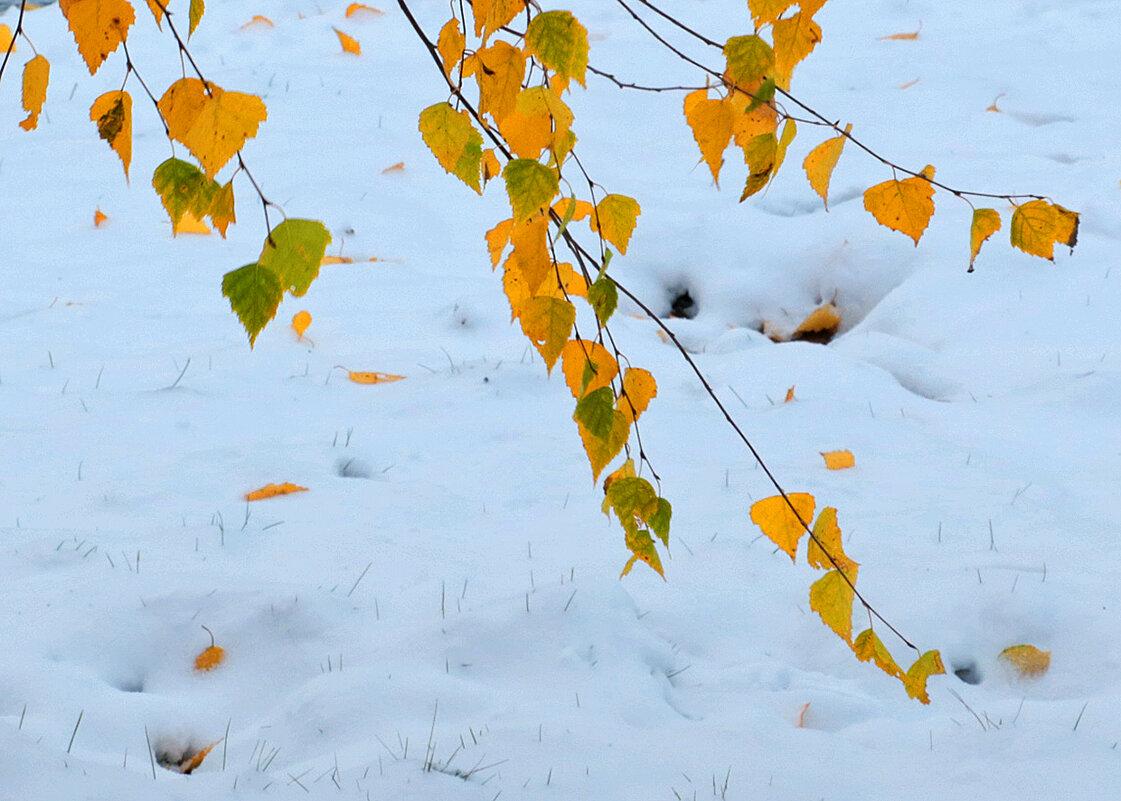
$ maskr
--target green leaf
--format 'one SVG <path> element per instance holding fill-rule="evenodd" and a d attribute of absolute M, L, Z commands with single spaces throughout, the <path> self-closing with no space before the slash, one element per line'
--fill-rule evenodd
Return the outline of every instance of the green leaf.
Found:
<path fill-rule="evenodd" d="M 295 296 L 303 296 L 317 275 L 327 246 L 331 241 L 331 235 L 321 222 L 303 219 L 289 219 L 274 227 L 258 260 L 259 264 L 271 269 L 284 287 Z"/>
<path fill-rule="evenodd" d="M 650 528 L 668 548 L 669 540 L 669 532 L 672 513 L 672 507 L 669 501 L 664 498 L 660 497 L 657 500 L 657 507 L 653 514 L 648 517 L 646 522 Z"/>
<path fill-rule="evenodd" d="M 646 479 L 639 477 L 627 477 L 618 479 L 611 483 L 607 490 L 606 496 L 608 501 L 621 520 L 636 516 L 646 522 L 649 516 L 656 512 L 658 505 L 658 498 L 656 492 Z"/>
<path fill-rule="evenodd" d="M 481 195 L 480 176 L 483 138 L 481 134 L 472 124 L 470 115 L 465 111 L 458 111 L 445 101 L 433 105 L 422 111 L 419 120 L 419 129 L 426 144 L 447 172 L 453 174 Z"/>
<path fill-rule="evenodd" d="M 750 113 L 764 104 L 769 103 L 773 100 L 776 89 L 776 83 L 773 77 L 767 77 L 763 82 L 760 88 L 753 93 L 751 101 L 745 111 L 745 113 Z"/>
<path fill-rule="evenodd" d="M 200 22 L 205 10 L 204 0 L 191 0 L 189 11 L 189 27 L 188 38 L 192 35 Z"/>
<path fill-rule="evenodd" d="M 259 333 L 275 316 L 284 291 L 280 280 L 272 270 L 260 264 L 249 264 L 228 273 L 222 279 L 222 294 L 229 299 L 231 307 L 246 330 L 252 348 Z"/>
<path fill-rule="evenodd" d="M 726 43 L 724 50 L 727 62 L 727 72 L 732 81 L 743 89 L 748 89 L 757 82 L 762 81 L 773 68 L 775 60 L 774 52 L 770 45 L 758 35 L 731 37 Z"/>
<path fill-rule="evenodd" d="M 537 14 L 529 23 L 526 34 L 527 49 L 547 67 L 553 70 L 563 79 L 574 79 L 585 87 L 585 74 L 587 69 L 589 48 L 587 30 L 570 12 L 558 10 L 553 10 Z"/>
<path fill-rule="evenodd" d="M 587 290 L 587 297 L 588 301 L 595 311 L 598 321 L 601 326 L 607 322 L 617 308 L 618 300 L 618 294 L 614 281 L 605 275 L 590 285 Z"/>
<path fill-rule="evenodd" d="M 576 405 L 574 420 L 584 427 L 590 433 L 597 438 L 605 441 L 609 439 L 614 423 L 614 398 L 611 388 L 603 387 L 585 395 Z"/>
<path fill-rule="evenodd" d="M 532 159 L 513 159 L 507 163 L 503 173 L 512 208 L 515 223 L 524 222 L 543 209 L 548 207 L 552 200 L 559 193 L 559 183 L 557 175 L 553 170 Z"/>
<path fill-rule="evenodd" d="M 209 214 L 217 185 L 193 164 L 174 158 L 170 158 L 158 166 L 154 173 L 152 183 L 172 221 L 174 233 L 185 213 L 189 211 L 196 217 L 200 218 Z"/>

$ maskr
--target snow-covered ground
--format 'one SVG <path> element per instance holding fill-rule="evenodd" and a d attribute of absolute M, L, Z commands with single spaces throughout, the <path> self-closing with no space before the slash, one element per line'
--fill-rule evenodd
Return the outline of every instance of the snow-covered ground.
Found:
<path fill-rule="evenodd" d="M 1079 248 L 1049 264 L 1009 248 L 1006 222 L 967 275 L 969 207 L 944 193 L 920 248 L 864 213 L 859 193 L 891 173 L 850 147 L 834 175 L 828 215 L 806 182 L 799 161 L 824 136 L 805 126 L 769 192 L 737 205 L 742 169 L 732 154 L 717 192 L 680 113 L 681 94 L 624 93 L 593 75 L 573 99 L 583 164 L 607 190 L 635 196 L 644 210 L 629 253 L 611 268 L 659 311 L 687 288 L 700 313 L 671 323 L 784 485 L 835 506 L 866 597 L 918 646 L 942 649 L 950 673 L 932 679 L 929 707 L 907 699 L 899 684 L 857 660 L 807 607 L 811 573 L 762 540 L 747 516 L 751 502 L 772 493 L 761 472 L 652 323 L 620 314 L 613 327 L 625 353 L 659 377 L 659 395 L 643 419 L 643 440 L 675 508 L 666 583 L 641 566 L 620 582 L 626 552 L 618 526 L 605 520 L 573 422 L 571 397 L 514 326 L 481 237 L 507 211 L 500 185 L 480 199 L 440 169 L 416 133 L 417 113 L 447 91 L 394 3 L 380 17 L 344 18 L 344 0 L 211 3 L 191 48 L 207 76 L 224 87 L 263 95 L 270 117 L 244 154 L 265 192 L 291 215 L 324 220 L 351 264 L 328 265 L 305 299 L 287 300 L 252 352 L 219 287 L 222 274 L 256 258 L 265 228 L 249 187 L 238 178 L 239 220 L 227 239 L 185 235 L 175 239 L 148 178 L 170 149 L 137 84 L 132 186 L 87 118 L 93 98 L 121 84 L 120 53 L 90 80 L 55 5 L 27 15 L 34 46 L 52 60 L 52 84 L 38 132 L 18 130 L 20 48 L 0 90 L 0 721 L 0 799 L 617 799 L 1118 798 L 1121 786 L 1121 636 L 1116 591 L 1121 555 L 1116 499 L 1121 463 L 1119 344 L 1121 205 L 1115 0 L 862 0 L 828 3 L 818 16 L 825 39 L 796 72 L 794 91 L 890 158 L 966 190 L 1042 193 L 1083 214 Z M 660 52 L 616 3 L 584 0 L 571 6 L 592 33 L 592 64 L 636 82 L 699 83 L 697 72 Z M 770 343 L 754 330 L 764 321 L 795 322 L 835 294 L 844 333 L 829 345 Z M 149 85 L 166 87 L 181 67 L 141 2 L 130 48 Z M 719 39 L 750 28 L 743 2 L 666 0 L 665 7 Z M 1052 651 L 1050 672 L 1028 683 L 1006 672 L 996 654 L 1021 642 Z M 151 766 L 149 748 L 169 758 L 222 740 L 189 777 Z M 244 492 L 286 480 L 310 491 L 247 505 Z M 227 653 L 218 670 L 196 673 L 192 660 L 210 642 L 205 625 Z M 338 367 L 406 374 L 399 383 L 362 387 Z M 448 15 L 446 2 L 412 3 L 432 34 Z M 828 472 L 818 452 L 850 448 L 857 467 Z M 361 57 L 341 54 L 333 25 L 361 41 Z M 303 343 L 286 324 L 302 308 L 314 317 Z M 256 13 L 276 24 L 238 29 Z M 916 41 L 878 38 L 922 29 Z"/>

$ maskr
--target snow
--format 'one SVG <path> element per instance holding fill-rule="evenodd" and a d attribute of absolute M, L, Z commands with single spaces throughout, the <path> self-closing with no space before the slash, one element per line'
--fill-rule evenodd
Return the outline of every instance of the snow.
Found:
<path fill-rule="evenodd" d="M 287 300 L 252 352 L 219 289 L 222 274 L 254 259 L 266 230 L 248 184 L 237 178 L 239 220 L 227 239 L 172 235 L 147 176 L 170 152 L 133 79 L 137 118 L 131 186 L 87 119 L 91 100 L 121 83 L 120 53 L 91 80 L 54 5 L 26 17 L 35 47 L 52 60 L 52 83 L 38 132 L 17 129 L 23 41 L 2 85 L 0 354 L 0 798 L 44 799 L 732 799 L 1116 798 L 1121 772 L 1121 646 L 1114 593 L 1121 560 L 1114 509 L 1121 454 L 1117 406 L 1121 148 L 1116 145 L 1115 1 L 829 2 L 818 15 L 825 38 L 795 75 L 795 93 L 901 165 L 936 165 L 941 181 L 975 191 L 1044 193 L 1083 214 L 1079 247 L 1048 264 L 1007 247 L 1007 220 L 967 275 L 969 207 L 944 193 L 919 248 L 864 213 L 859 193 L 891 174 L 850 146 L 840 160 L 826 214 L 798 167 L 822 132 L 802 125 L 783 172 L 765 195 L 737 205 L 743 170 L 731 152 L 717 192 L 680 115 L 680 94 L 628 94 L 593 76 L 573 100 L 583 162 L 605 188 L 638 198 L 644 212 L 628 253 L 611 270 L 660 312 L 686 287 L 699 306 L 695 319 L 671 321 L 703 372 L 785 486 L 836 508 L 864 595 L 922 649 L 940 648 L 951 673 L 932 679 L 929 707 L 907 699 L 900 685 L 854 657 L 807 607 L 812 572 L 760 539 L 746 509 L 770 491 L 762 472 L 652 323 L 618 314 L 614 334 L 632 361 L 657 375 L 660 393 L 642 420 L 643 443 L 675 508 L 666 583 L 644 567 L 617 579 L 627 555 L 619 529 L 602 516 L 561 378 L 549 375 L 510 319 L 481 237 L 508 208 L 498 185 L 479 200 L 424 151 L 414 120 L 447 90 L 394 4 L 382 16 L 346 19 L 342 0 L 212 3 L 190 46 L 204 73 L 222 87 L 263 95 L 270 117 L 244 151 L 255 178 L 288 215 L 323 219 L 352 263 L 326 267 L 306 298 Z M 631 81 L 693 83 L 697 73 L 659 51 L 615 3 L 574 3 L 592 36 L 592 63 Z M 130 48 L 147 82 L 161 88 L 180 75 L 174 48 L 141 5 Z M 773 344 L 755 331 L 764 321 L 791 325 L 834 296 L 845 322 L 832 344 Z M 742 3 L 678 1 L 665 6 L 718 39 L 748 28 Z M 1029 683 L 1006 672 L 996 654 L 1020 642 L 1053 651 L 1049 673 Z M 219 742 L 191 776 L 152 766 L 148 748 L 167 759 Z M 244 492 L 286 480 L 310 490 L 246 506 Z M 227 653 L 217 670 L 196 674 L 192 660 L 210 642 L 205 625 Z M 395 384 L 357 386 L 337 366 L 407 375 Z M 413 6 L 432 34 L 447 16 L 447 3 L 416 0 Z M 853 470 L 826 471 L 819 452 L 847 448 L 857 456 Z M 332 25 L 361 40 L 362 57 L 341 55 Z M 286 324 L 302 308 L 314 317 L 303 343 Z M 876 628 L 902 662 L 912 655 L 880 625 Z M 268 14 L 276 28 L 238 29 L 255 14 Z M 921 29 L 914 42 L 876 38 Z"/>

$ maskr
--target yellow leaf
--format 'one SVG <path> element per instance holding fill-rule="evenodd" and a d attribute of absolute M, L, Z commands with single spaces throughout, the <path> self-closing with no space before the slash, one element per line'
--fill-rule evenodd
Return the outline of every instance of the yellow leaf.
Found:
<path fill-rule="evenodd" d="M 923 170 L 923 175 L 902 180 L 893 179 L 871 187 L 864 194 L 864 206 L 877 220 L 880 224 L 910 236 L 917 245 L 934 212 L 933 194 L 935 190 L 930 183 L 934 170 L 929 166 Z"/>
<path fill-rule="evenodd" d="M 492 229 L 486 232 L 485 237 L 492 264 L 492 269 L 497 267 L 505 248 L 510 240 L 510 235 L 514 225 L 514 222 L 511 218 L 500 222 Z"/>
<path fill-rule="evenodd" d="M 566 343 L 561 353 L 563 371 L 566 383 L 575 398 L 579 399 L 586 394 L 602 387 L 608 387 L 619 371 L 618 363 L 612 354 L 601 344 L 589 340 L 573 339 Z"/>
<path fill-rule="evenodd" d="M 792 385 L 787 391 L 784 399 L 784 403 L 789 403 L 796 400 L 794 392 L 795 386 Z"/>
<path fill-rule="evenodd" d="M 494 32 L 512 22 L 515 17 L 526 8 L 526 0 L 475 0 L 472 4 L 475 18 L 475 35 L 485 40 Z"/>
<path fill-rule="evenodd" d="M 383 383 L 390 383 L 405 379 L 405 376 L 401 375 L 367 371 L 363 372 L 348 371 L 348 377 L 351 382 L 368 385 Z"/>
<path fill-rule="evenodd" d="M 812 188 L 822 199 L 827 211 L 828 209 L 828 190 L 832 173 L 838 161 L 852 127 L 850 123 L 845 129 L 845 135 L 832 138 L 823 142 L 810 151 L 803 162 L 803 166 Z"/>
<path fill-rule="evenodd" d="M 305 310 L 296 313 L 292 319 L 291 325 L 297 334 L 298 338 L 302 339 L 305 332 L 311 324 L 312 320 L 310 313 Z"/>
<path fill-rule="evenodd" d="M 245 497 L 245 501 L 256 501 L 297 492 L 307 491 L 307 487 L 303 487 L 287 482 L 280 484 L 269 484 L 257 490 L 247 493 Z"/>
<path fill-rule="evenodd" d="M 821 453 L 828 469 L 833 470 L 839 470 L 853 467 L 855 463 L 854 457 L 850 450 L 838 450 L 837 451 L 823 452 Z"/>
<path fill-rule="evenodd" d="M 1050 651 L 1043 651 L 1030 644 L 1024 644 L 1007 647 L 998 656 L 1012 666 L 1020 678 L 1027 679 L 1037 678 L 1046 673 L 1050 666 Z"/>
<path fill-rule="evenodd" d="M 1055 242 L 1068 246 L 1072 251 L 1077 243 L 1077 239 L 1080 215 L 1057 204 L 1052 204 L 1057 216 Z"/>
<path fill-rule="evenodd" d="M 626 253 L 630 238 L 636 225 L 638 216 L 641 212 L 640 206 L 633 198 L 616 194 L 609 194 L 602 199 L 596 207 L 591 219 L 591 229 L 600 233 L 602 237 L 617 247 L 621 255 Z"/>
<path fill-rule="evenodd" d="M 733 122 L 733 138 L 738 147 L 745 148 L 752 139 L 763 134 L 776 134 L 778 115 L 773 103 L 761 103 L 749 111 L 754 95 L 762 90 L 763 81 L 759 81 L 732 93 L 725 100 L 735 111 Z"/>
<path fill-rule="evenodd" d="M 133 7 L 125 0 L 60 0 L 59 5 L 62 12 L 66 17 L 79 51 L 86 63 L 91 75 L 95 73 L 108 56 L 127 38 L 129 27 L 136 21 Z"/>
<path fill-rule="evenodd" d="M 24 110 L 28 112 L 28 117 L 20 123 L 20 127 L 28 131 L 35 129 L 46 97 L 50 66 L 48 60 L 41 55 L 37 55 L 26 63 L 23 71 L 22 94 L 22 103 Z"/>
<path fill-rule="evenodd" d="M 855 595 L 853 588 L 839 570 L 831 570 L 812 585 L 810 591 L 810 606 L 834 632 L 848 643 L 852 643 L 852 606 Z M 855 582 L 855 569 L 848 577 Z"/>
<path fill-rule="evenodd" d="M 246 30 L 250 28 L 259 26 L 264 27 L 271 28 L 275 27 L 274 23 L 267 17 L 260 15 L 254 15 L 249 21 L 241 26 L 239 30 Z"/>
<path fill-rule="evenodd" d="M 752 505 L 750 515 L 753 522 L 794 561 L 800 537 L 806 532 L 808 524 L 813 518 L 815 503 L 814 497 L 807 493 L 788 493 L 786 497 L 779 495 L 760 500 Z"/>
<path fill-rule="evenodd" d="M 723 154 L 731 139 L 735 120 L 735 110 L 732 104 L 721 99 L 708 99 L 708 89 L 699 89 L 687 95 L 684 102 L 686 119 L 689 126 L 714 179 L 718 185 L 720 171 L 723 164 Z"/>
<path fill-rule="evenodd" d="M 830 301 L 815 309 L 798 327 L 791 336 L 791 340 L 800 341 L 809 341 L 821 343 L 829 342 L 838 330 L 841 320 L 837 307 Z"/>
<path fill-rule="evenodd" d="M 757 30 L 762 26 L 768 23 L 772 23 L 791 6 L 795 4 L 796 0 L 748 0 L 748 5 Z"/>
<path fill-rule="evenodd" d="M 481 166 L 484 185 L 491 180 L 501 174 L 502 169 L 497 157 L 493 148 L 489 148 L 483 151 L 481 162 Z"/>
<path fill-rule="evenodd" d="M 1051 204 L 1043 200 L 1033 200 L 1016 207 L 1011 220 L 1011 244 L 1029 254 L 1053 260 L 1053 247 L 1057 235 L 1059 222 L 1057 213 Z"/>
<path fill-rule="evenodd" d="M 860 566 L 843 552 L 841 537 L 841 531 L 837 523 L 835 507 L 826 507 L 821 511 L 813 528 L 813 536 L 808 543 L 807 560 L 811 566 L 821 569 L 839 569 L 855 581 L 856 569 Z"/>
<path fill-rule="evenodd" d="M 934 650 L 923 653 L 908 670 L 902 680 L 909 697 L 919 700 L 922 704 L 930 704 L 930 699 L 926 687 L 928 678 L 932 675 L 940 675 L 946 673 L 939 651 Z"/>
<path fill-rule="evenodd" d="M 10 50 L 14 53 L 17 49 L 13 42 L 13 35 L 11 29 L 6 25 L 0 25 L 0 51 L 7 52 Z"/>
<path fill-rule="evenodd" d="M 796 65 L 810 54 L 822 37 L 821 29 L 808 13 L 801 11 L 791 17 L 775 21 L 772 28 L 774 47 L 775 67 L 775 81 L 781 88 L 789 88 L 792 71 Z"/>
<path fill-rule="evenodd" d="M 550 371 L 558 358 L 569 338 L 575 319 L 575 307 L 569 302 L 558 298 L 543 296 L 531 297 L 520 305 L 517 311 L 523 331 L 540 353 Z"/>
<path fill-rule="evenodd" d="M 501 123 L 505 116 L 515 109 L 525 73 L 526 57 L 524 52 L 503 41 L 498 41 L 493 46 L 479 50 L 469 59 L 474 67 L 474 74 L 480 90 L 479 114 L 489 113 L 496 123 Z"/>
<path fill-rule="evenodd" d="M 361 48 L 359 42 L 355 39 L 337 28 L 332 28 L 336 33 L 341 45 L 343 52 L 357 55 L 361 55 Z"/>
<path fill-rule="evenodd" d="M 348 18 L 358 15 L 380 16 L 384 14 L 382 10 L 362 3 L 354 2 L 349 5 L 346 10 L 345 15 Z"/>
<path fill-rule="evenodd" d="M 569 204 L 575 204 L 570 221 L 579 221 L 588 217 L 594 213 L 594 208 L 589 202 L 582 200 L 574 200 L 570 198 L 562 198 L 552 205 L 552 209 L 562 220 L 566 218 L 569 212 Z"/>
<path fill-rule="evenodd" d="M 970 232 L 971 252 L 969 270 L 973 271 L 973 265 L 982 245 L 990 236 L 1001 228 L 1001 220 L 998 212 L 992 209 L 974 209 Z"/>
<path fill-rule="evenodd" d="M 872 629 L 867 629 L 859 634 L 851 646 L 859 661 L 870 661 L 890 676 L 903 680 L 905 675 L 878 636 Z"/>
<path fill-rule="evenodd" d="M 206 85 L 199 79 L 183 78 L 172 84 L 159 101 L 158 108 L 168 126 L 170 136 L 185 145 L 198 160 L 209 177 L 213 177 L 243 146 L 247 139 L 256 135 L 260 123 L 267 119 L 267 110 L 261 99 L 253 95 L 236 92 L 228 92 L 212 84 Z"/>
<path fill-rule="evenodd" d="M 207 226 L 205 222 L 197 217 L 188 210 L 183 215 L 179 222 L 175 227 L 175 235 L 184 234 L 207 235 L 212 233 L 211 229 Z"/>
<path fill-rule="evenodd" d="M 650 402 L 657 394 L 657 386 L 653 375 L 645 369 L 629 367 L 624 373 L 623 382 L 623 390 L 616 402 L 616 407 L 624 416 L 628 423 L 634 422 L 647 408 Z"/>
<path fill-rule="evenodd" d="M 542 284 L 548 280 L 551 287 L 556 284 L 556 276 L 548 245 L 547 236 L 549 221 L 545 215 L 537 215 L 529 220 L 515 224 L 510 235 L 510 241 L 513 247 L 512 260 L 530 296 L 538 295 Z"/>
<path fill-rule="evenodd" d="M 439 34 L 437 42 L 437 49 L 441 57 L 445 74 L 451 76 L 454 69 L 458 66 L 464 55 L 466 41 L 463 33 L 460 29 L 458 19 L 453 17 L 444 25 Z"/>
<path fill-rule="evenodd" d="M 100 208 L 95 209 L 94 222 L 95 227 L 99 227 L 108 220 L 108 216 L 101 211 Z"/>
<path fill-rule="evenodd" d="M 148 6 L 159 28 L 162 29 L 162 20 L 164 12 L 162 4 L 156 0 L 146 0 Z"/>
<path fill-rule="evenodd" d="M 405 172 L 405 166 L 404 162 L 398 162 L 386 168 L 381 171 L 382 174 L 388 174 L 396 172 Z"/>
<path fill-rule="evenodd" d="M 127 180 L 131 158 L 132 136 L 132 100 L 130 95 L 123 91 L 113 91 L 102 95 L 95 100 L 90 110 L 90 120 L 97 124 L 99 135 L 118 155 L 122 162 Z"/>

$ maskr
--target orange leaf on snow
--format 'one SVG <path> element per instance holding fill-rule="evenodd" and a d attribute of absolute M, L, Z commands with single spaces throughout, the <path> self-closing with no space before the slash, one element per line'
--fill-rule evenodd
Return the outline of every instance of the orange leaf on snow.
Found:
<path fill-rule="evenodd" d="M 784 399 L 784 403 L 789 403 L 796 400 L 795 395 L 795 386 L 791 386 L 787 391 Z"/>
<path fill-rule="evenodd" d="M 365 15 L 380 16 L 384 14 L 382 10 L 365 4 L 354 2 L 349 5 L 346 10 L 345 15 L 348 18 L 358 15 Z"/>
<path fill-rule="evenodd" d="M 312 321 L 310 313 L 305 310 L 295 314 L 292 319 L 291 326 L 296 332 L 299 338 L 302 339 L 304 333 L 310 325 Z"/>
<path fill-rule="evenodd" d="M 401 172 L 405 171 L 405 164 L 402 160 L 402 162 L 398 162 L 382 170 L 382 174 L 388 174 L 396 172 Z"/>
<path fill-rule="evenodd" d="M 1019 678 L 1030 679 L 1037 678 L 1047 672 L 1050 666 L 1050 651 L 1043 651 L 1030 644 L 1024 644 L 1007 647 L 998 656 L 1011 665 L 1015 670 Z"/>
<path fill-rule="evenodd" d="M 368 371 L 364 372 L 348 371 L 348 378 L 353 382 L 361 384 L 372 384 L 396 382 L 405 378 L 405 376 L 400 375 Z"/>
<path fill-rule="evenodd" d="M 338 255 L 334 255 L 330 256 L 325 256 L 321 261 L 321 265 L 340 264 L 350 264 L 354 262 L 354 259 L 350 257 Z"/>
<path fill-rule="evenodd" d="M 259 26 L 270 28 L 275 27 L 274 23 L 267 17 L 260 15 L 254 15 L 249 21 L 241 26 L 239 30 L 244 30 Z"/>
<path fill-rule="evenodd" d="M 921 31 L 921 21 L 920 24 L 919 29 L 913 32 L 899 33 L 877 37 L 879 41 L 889 41 L 893 40 L 898 41 L 910 41 L 917 40 Z"/>
<path fill-rule="evenodd" d="M 256 501 L 298 492 L 307 491 L 308 488 L 287 482 L 280 484 L 269 484 L 257 490 L 247 493 L 245 497 L 245 501 Z"/>
<path fill-rule="evenodd" d="M 853 467 L 855 463 L 854 457 L 851 451 L 845 450 L 835 450 L 837 451 L 823 452 L 821 454 L 828 469 L 833 470 L 839 470 Z"/>
<path fill-rule="evenodd" d="M 221 740 L 218 740 L 197 752 L 193 754 L 184 754 L 182 759 L 177 765 L 173 764 L 164 765 L 164 767 L 188 775 L 200 766 L 204 759 Z"/>
<path fill-rule="evenodd" d="M 337 28 L 333 28 L 340 42 L 343 52 L 359 55 L 361 54 L 361 48 L 359 42 L 355 39 Z"/>
<path fill-rule="evenodd" d="M 835 305 L 831 301 L 815 309 L 798 327 L 791 336 L 791 340 L 824 343 L 829 342 L 835 334 L 841 322 L 841 318 Z"/>
<path fill-rule="evenodd" d="M 108 216 L 102 212 L 98 207 L 95 211 L 94 219 L 94 223 L 95 227 L 99 227 L 108 220 Z"/>

